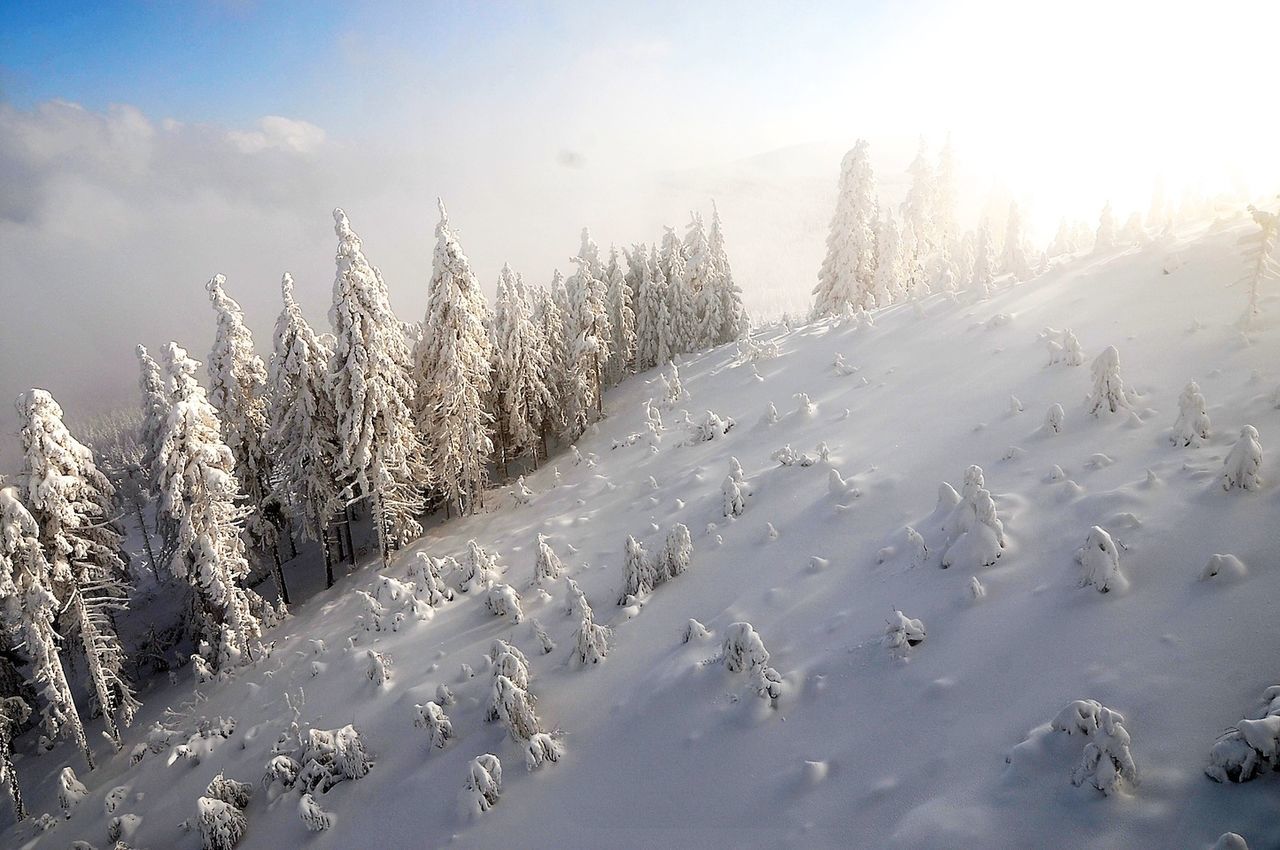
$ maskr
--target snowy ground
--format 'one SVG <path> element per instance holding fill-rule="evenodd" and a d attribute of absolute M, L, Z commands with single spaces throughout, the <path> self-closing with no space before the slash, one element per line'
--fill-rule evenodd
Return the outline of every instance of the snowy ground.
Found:
<path fill-rule="evenodd" d="M 499 553 L 509 581 L 558 646 L 543 656 L 529 626 L 488 614 L 477 593 L 461 595 L 423 623 L 409 616 L 396 633 L 360 630 L 358 589 L 372 590 L 382 565 L 373 562 L 305 602 L 273 633 L 274 655 L 226 682 L 195 686 L 188 668 L 177 685 L 152 688 L 123 752 L 78 775 L 91 792 L 66 821 L 37 837 L 29 824 L 0 834 L 2 847 L 64 848 L 77 838 L 108 847 L 104 795 L 125 785 L 124 811 L 140 816 L 131 847 L 196 849 L 200 836 L 179 829 L 216 773 L 255 784 L 244 848 L 473 847 L 1203 847 L 1233 829 L 1257 848 L 1280 846 L 1279 776 L 1223 787 L 1202 774 L 1211 745 L 1226 728 L 1257 711 L 1263 688 L 1279 682 L 1280 466 L 1268 458 L 1260 491 L 1222 490 L 1221 463 L 1245 423 L 1258 427 L 1265 450 L 1280 444 L 1280 302 L 1269 300 L 1260 329 L 1244 337 L 1235 328 L 1246 293 L 1222 286 L 1239 275 L 1238 228 L 1071 262 L 980 303 L 936 297 L 876 314 L 874 327 L 828 322 L 768 333 L 779 356 L 744 365 L 731 345 L 685 361 L 680 370 L 690 398 L 669 412 L 660 447 L 611 445 L 643 430 L 643 401 L 663 393 L 656 371 L 632 378 L 608 398 L 609 418 L 578 444 L 590 461 L 575 465 L 567 454 L 525 479 L 537 497 L 524 507 L 494 493 L 488 513 L 438 526 L 385 572 L 403 579 L 415 551 L 461 557 L 470 538 Z M 285 695 L 300 705 L 300 725 L 331 729 L 354 722 L 377 761 L 370 774 L 318 798 L 336 820 L 328 832 L 306 832 L 292 792 L 272 801 L 259 783 L 272 746 L 291 718 Z M 483 721 L 490 680 L 483 655 L 497 636 L 528 654 L 539 717 L 562 735 L 566 757 L 531 774 L 501 724 Z M 942 480 L 959 488 L 967 465 L 981 465 L 1010 541 L 996 567 L 942 570 L 935 503 Z M 1124 714 L 1141 783 L 1118 796 L 1070 783 L 1083 742 L 1042 728 L 1072 699 L 1092 698 Z M 530 587 L 537 533 L 544 533 L 615 638 L 607 660 L 586 670 L 570 664 L 573 628 L 562 580 L 542 600 Z M 1088 366 L 1049 365 L 1042 328 L 1073 328 L 1088 358 L 1115 344 L 1140 417 L 1087 415 Z M 675 521 L 693 532 L 693 567 L 633 609 L 618 608 L 624 539 L 632 533 L 654 551 Z M 727 625 L 744 619 L 756 626 L 787 689 L 776 709 L 715 659 Z M 236 731 L 194 764 L 162 750 L 130 766 L 129 750 L 156 720 L 191 736 L 200 718 L 235 717 Z M 1127 589 L 1104 594 L 1083 587 L 1073 554 L 1096 524 L 1117 538 Z M 32 812 L 57 815 L 57 771 L 81 762 L 66 745 L 38 759 L 28 735 L 17 762 Z M 503 795 L 493 810 L 471 820 L 458 807 L 468 760 L 490 751 L 504 763 Z M 1168 437 L 1183 386 L 1195 378 L 1208 401 L 1213 437 L 1201 448 L 1172 448 Z M 459 698 L 448 709 L 457 739 L 432 751 L 413 718 L 442 682 Z M 894 607 L 926 624 L 927 639 L 898 659 L 881 642 Z M 679 408 L 733 417 L 737 425 L 720 439 L 687 446 Z M 725 520 L 720 490 L 732 455 L 740 460 L 752 493 L 741 518 Z M 1248 574 L 1197 580 L 1212 553 L 1237 555 Z M 770 455 L 786 444 L 814 456 L 821 440 L 830 461 L 782 468 Z M 392 681 L 378 688 L 365 676 L 368 646 L 393 657 Z M 918 528 L 930 547 L 928 562 L 913 568 L 904 526 Z M 1066 409 L 1062 433 L 1048 436 L 1040 427 L 1051 403 Z M 680 643 L 689 617 L 708 625 L 711 638 Z M 831 467 L 849 482 L 847 493 L 830 492 Z M 858 371 L 841 376 L 830 366 L 837 353 Z M 817 405 L 809 416 L 795 410 L 798 391 Z M 968 586 L 976 573 L 987 597 L 973 602 Z M 772 425 L 760 421 L 770 401 L 781 415 Z"/>

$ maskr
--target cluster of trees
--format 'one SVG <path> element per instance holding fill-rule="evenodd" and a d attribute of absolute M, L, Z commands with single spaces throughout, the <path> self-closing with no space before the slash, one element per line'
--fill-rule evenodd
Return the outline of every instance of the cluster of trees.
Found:
<path fill-rule="evenodd" d="M 82 717 L 99 715 L 116 747 L 139 705 L 125 673 L 126 654 L 115 625 L 134 580 L 118 523 L 126 511 L 138 522 L 151 571 L 177 581 L 188 597 L 184 627 L 202 678 L 261 655 L 263 630 L 285 615 L 289 598 L 280 545 L 295 549 L 294 535 L 321 542 L 330 585 L 335 557 L 355 560 L 349 520 L 357 503 L 366 503 L 383 557 L 421 533 L 420 519 L 430 510 L 470 512 L 479 507 L 493 470 L 505 476 L 513 464 L 538 466 L 555 439 L 573 441 L 603 414 L 603 392 L 632 372 L 669 362 L 674 355 L 728 342 L 746 332 L 748 322 L 727 256 L 720 217 L 714 206 L 709 227 L 694 213 L 682 239 L 669 227 L 660 244 L 602 253 L 585 228 L 567 280 L 557 270 L 548 287 L 531 286 L 504 265 L 491 310 L 441 203 L 426 314 L 421 324 L 402 323 L 391 309 L 386 285 L 342 210 L 335 210 L 336 270 L 328 333 L 319 333 L 305 320 L 287 273 L 281 283 L 283 304 L 268 360 L 258 356 L 242 310 L 220 274 L 206 284 L 218 328 L 207 364 L 208 389 L 200 383 L 200 364 L 172 341 L 157 359 L 139 344 L 141 412 L 88 435 L 100 455 L 70 434 L 56 400 L 45 390 L 31 390 L 18 400 L 24 463 L 19 476 L 0 490 L 0 648 L 7 700 L 0 723 L 1 752 L 37 703 L 48 741 L 61 734 L 75 741 L 92 769 L 93 757 Z M 250 588 L 251 554 L 270 566 L 280 603 L 275 607 Z M 83 688 L 73 688 L 67 670 L 83 670 Z M 77 689 L 89 697 L 77 707 Z"/>

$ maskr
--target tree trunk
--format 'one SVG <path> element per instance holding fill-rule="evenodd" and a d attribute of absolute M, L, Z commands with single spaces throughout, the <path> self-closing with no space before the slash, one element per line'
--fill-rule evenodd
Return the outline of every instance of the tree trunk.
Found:
<path fill-rule="evenodd" d="M 348 561 L 350 565 L 354 567 L 356 563 L 356 559 L 351 529 L 353 512 L 350 503 L 344 507 L 344 522 L 342 530 L 345 535 L 347 550 Z"/>
<path fill-rule="evenodd" d="M 159 570 L 150 540 L 150 535 L 145 525 L 143 512 L 141 502 L 137 500 L 133 500 L 133 506 L 143 541 L 144 546 L 144 550 L 147 556 L 150 567 L 154 576 L 159 577 Z"/>
<path fill-rule="evenodd" d="M 278 593 L 280 598 L 286 606 L 291 604 L 290 598 L 285 580 L 279 549 L 278 543 L 272 544 L 271 551 L 273 562 L 273 575 Z"/>
<path fill-rule="evenodd" d="M 6 778 L 13 809 L 15 822 L 21 822 L 28 817 L 23 803 L 21 791 L 11 757 L 11 747 L 12 737 L 15 731 L 16 722 L 8 718 L 0 717 L 0 775 Z M 0 700 L 1 705 L 5 700 Z"/>
<path fill-rule="evenodd" d="M 321 535 L 321 541 L 324 559 L 326 582 L 326 589 L 333 587 L 335 583 L 333 565 L 333 554 L 331 548 L 331 530 L 330 526 L 326 526 Z M 340 551 L 338 556 L 341 557 Z"/>

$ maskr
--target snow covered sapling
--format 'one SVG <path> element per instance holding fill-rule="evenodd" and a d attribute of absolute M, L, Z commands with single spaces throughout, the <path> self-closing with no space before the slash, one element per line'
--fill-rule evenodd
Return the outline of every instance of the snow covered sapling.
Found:
<path fill-rule="evenodd" d="M 649 557 L 642 544 L 629 534 L 625 546 L 624 571 L 624 588 L 619 600 L 619 605 L 629 604 L 626 600 L 648 595 L 659 582 L 656 566 Z"/>
<path fill-rule="evenodd" d="M 688 528 L 682 523 L 676 523 L 668 533 L 662 554 L 659 575 L 663 580 L 668 580 L 676 577 L 689 568 L 692 554 L 692 544 Z"/>
<path fill-rule="evenodd" d="M 884 640 L 885 645 L 892 650 L 903 650 L 914 647 L 923 642 L 926 636 L 926 629 L 920 620 L 906 617 L 900 610 L 894 609 L 893 615 L 887 622 Z"/>
<path fill-rule="evenodd" d="M 1172 445 L 1186 447 L 1197 446 L 1210 437 L 1210 419 L 1207 413 L 1205 400 L 1196 381 L 1191 381 L 1185 387 L 1179 398 L 1179 412 L 1173 427 L 1171 438 Z"/>
<path fill-rule="evenodd" d="M 526 768 L 531 771 L 548 762 L 554 763 L 559 761 L 563 753 L 559 743 L 548 733 L 540 732 L 533 735 L 525 745 Z"/>
<path fill-rule="evenodd" d="M 1137 784 L 1138 778 L 1137 768 L 1130 751 L 1130 737 L 1123 725 L 1125 717 L 1094 700 L 1075 700 L 1062 709 L 1051 723 L 1051 729 L 1071 735 L 1080 734 L 1088 738 L 1081 760 L 1072 773 L 1072 784 L 1078 786 L 1087 783 L 1107 795 L 1115 793 L 1124 783 Z"/>
<path fill-rule="evenodd" d="M 808 467 L 814 465 L 818 460 L 807 453 L 796 451 L 788 443 L 781 448 L 771 454 L 771 459 L 775 460 L 782 466 L 793 466 Z"/>
<path fill-rule="evenodd" d="M 972 464 L 966 471 L 962 495 L 944 522 L 942 529 L 947 536 L 948 544 L 942 556 L 942 568 L 948 568 L 954 565 L 964 565 L 971 569 L 993 565 L 1001 555 L 1006 543 L 1003 524 L 999 518 L 990 492 L 986 490 L 982 468 Z M 955 493 L 949 486 L 950 493 L 940 488 L 939 508 Z"/>
<path fill-rule="evenodd" d="M 803 392 L 798 392 L 793 396 L 797 403 L 796 411 L 797 415 L 804 417 L 809 417 L 815 414 L 817 407 L 812 402 L 807 394 Z"/>
<path fill-rule="evenodd" d="M 1043 428 L 1046 434 L 1056 434 L 1061 433 L 1065 413 L 1061 404 L 1055 403 L 1048 410 L 1044 422 Z"/>
<path fill-rule="evenodd" d="M 923 536 L 911 526 L 906 526 L 905 531 L 908 551 L 910 554 L 912 567 L 918 567 L 926 563 L 929 555 L 929 550 Z"/>
<path fill-rule="evenodd" d="M 211 781 L 206 789 L 206 796 L 226 802 L 240 809 L 246 808 L 252 795 L 253 789 L 251 785 L 226 778 L 220 771 Z"/>
<path fill-rule="evenodd" d="M 365 749 L 360 733 L 351 724 L 334 730 L 309 729 L 301 745 L 300 758 L 294 760 L 301 766 L 295 783 L 302 789 L 311 793 L 318 789 L 323 794 L 344 780 L 356 780 L 366 776 L 374 763 Z"/>
<path fill-rule="evenodd" d="M 735 426 L 733 418 L 723 417 L 708 409 L 701 418 L 690 424 L 689 433 L 687 444 L 694 444 L 714 440 L 724 436 Z"/>
<path fill-rule="evenodd" d="M 432 607 L 436 607 L 454 598 L 454 592 L 444 581 L 442 575 L 442 562 L 419 551 L 410 565 L 410 577 L 414 579 L 416 592 L 421 600 Z"/>
<path fill-rule="evenodd" d="M 203 843 L 203 850 L 232 850 L 243 837 L 247 829 L 247 819 L 240 809 L 230 803 L 215 798 L 202 796 L 197 800 L 198 821 Z"/>
<path fill-rule="evenodd" d="M 724 517 L 733 517 L 740 516 L 745 510 L 745 500 L 743 490 L 732 475 L 727 475 L 722 484 L 723 512 Z"/>
<path fill-rule="evenodd" d="M 500 761 L 496 755 L 486 753 L 472 760 L 468 767 L 468 774 L 465 785 L 472 813 L 479 814 L 487 811 L 495 805 L 500 797 L 502 786 L 502 769 Z"/>
<path fill-rule="evenodd" d="M 372 681 L 376 687 L 380 687 L 388 681 L 391 677 L 390 669 L 392 665 L 392 660 L 390 656 L 372 649 L 367 649 L 368 664 L 366 672 L 368 679 Z"/>
<path fill-rule="evenodd" d="M 1121 409 L 1132 409 L 1120 372 L 1120 363 L 1118 351 L 1114 346 L 1108 346 L 1094 361 L 1091 368 L 1094 382 L 1093 390 L 1088 398 L 1088 405 L 1091 413 L 1096 416 L 1104 409 L 1114 413 Z"/>
<path fill-rule="evenodd" d="M 1112 590 L 1125 590 L 1129 584 L 1119 569 L 1119 551 L 1113 539 L 1105 530 L 1098 526 L 1093 526 L 1090 531 L 1085 546 L 1076 554 L 1083 570 L 1080 586 L 1094 586 L 1100 593 L 1106 593 Z"/>
<path fill-rule="evenodd" d="M 731 673 L 749 671 L 752 686 L 761 697 L 768 698 L 774 706 L 783 693 L 782 678 L 775 669 L 768 666 L 770 655 L 758 633 L 749 622 L 736 622 L 729 625 L 726 630 L 721 652 L 725 667 Z"/>
<path fill-rule="evenodd" d="M 767 407 L 761 421 L 765 424 L 776 424 L 779 420 L 779 414 L 774 404 L 770 402 Z"/>
<path fill-rule="evenodd" d="M 513 741 L 526 742 L 539 731 L 540 723 L 533 708 L 534 698 L 525 688 L 521 687 L 504 675 L 496 675 L 493 680 L 491 700 L 493 711 L 506 727 Z"/>
<path fill-rule="evenodd" d="M 17 732 L 30 715 L 31 711 L 28 705 L 20 696 L 0 697 L 0 782 L 5 784 L 11 801 L 15 822 L 23 821 L 27 817 L 17 776 L 12 760 L 12 742 Z"/>
<path fill-rule="evenodd" d="M 548 544 L 546 535 L 538 533 L 536 543 L 537 554 L 535 563 L 533 584 L 541 586 L 560 577 L 563 567 L 558 557 Z"/>
<path fill-rule="evenodd" d="M 449 740 L 454 736 L 452 723 L 439 704 L 433 701 L 423 704 L 415 705 L 416 715 L 414 722 L 415 727 L 426 729 L 429 745 L 436 748 L 444 748 Z"/>
<path fill-rule="evenodd" d="M 515 624 L 523 622 L 524 614 L 520 604 L 521 598 L 519 593 L 512 587 L 506 584 L 498 584 L 490 587 L 486 594 L 485 601 L 485 606 L 488 611 L 496 616 L 510 617 Z"/>
<path fill-rule="evenodd" d="M 672 409 L 682 401 L 689 398 L 689 394 L 683 387 L 681 382 L 678 368 L 673 360 L 668 363 L 666 371 L 660 375 L 665 389 L 664 401 L 667 408 Z"/>
<path fill-rule="evenodd" d="M 310 793 L 305 793 L 300 796 L 298 807 L 299 817 L 309 831 L 317 832 L 326 830 L 332 827 L 333 823 L 332 815 L 320 807 L 314 798 Z"/>
<path fill-rule="evenodd" d="M 690 618 L 687 622 L 683 632 L 682 643 L 689 643 L 694 640 L 700 640 L 711 635 L 707 627 L 695 619 Z"/>
<path fill-rule="evenodd" d="M 363 603 L 364 613 L 357 618 L 357 623 L 362 626 L 365 631 L 382 631 L 386 622 L 387 610 L 374 596 L 363 590 L 357 590 L 356 593 Z"/>
<path fill-rule="evenodd" d="M 834 357 L 832 367 L 835 373 L 840 376 L 848 376 L 858 371 L 858 367 L 846 363 L 842 354 L 837 352 Z"/>
<path fill-rule="evenodd" d="M 58 803 L 66 818 L 70 818 L 72 811 L 81 800 L 88 795 L 88 790 L 77 778 L 73 769 L 69 766 L 63 768 L 59 774 L 58 782 L 59 786 Z"/>
<path fill-rule="evenodd" d="M 1263 694 L 1264 711 L 1258 720 L 1243 719 L 1218 739 L 1211 750 L 1209 763 L 1204 772 L 1216 782 L 1245 782 L 1268 770 L 1280 770 L 1280 684 L 1267 687 Z"/>
<path fill-rule="evenodd" d="M 467 552 L 462 560 L 458 574 L 459 591 L 466 593 L 473 589 L 484 589 L 499 580 L 500 576 L 496 555 L 491 555 L 473 539 L 467 542 Z"/>
<path fill-rule="evenodd" d="M 531 629 L 542 650 L 543 654 L 548 654 L 554 650 L 556 645 L 543 626 L 536 619 L 531 622 Z"/>
<path fill-rule="evenodd" d="M 612 630 L 596 623 L 589 608 L 580 621 L 579 628 L 574 632 L 575 645 L 573 657 L 579 665 L 596 664 L 607 656 Z"/>
<path fill-rule="evenodd" d="M 1224 490 L 1230 490 L 1237 487 L 1247 490 L 1259 489 L 1261 483 L 1259 472 L 1263 457 L 1259 434 L 1253 425 L 1246 425 L 1241 430 L 1240 437 L 1225 459 L 1222 482 Z"/>
<path fill-rule="evenodd" d="M 526 484 L 522 474 L 517 479 L 511 491 L 514 500 L 517 506 L 530 504 L 534 496 L 533 492 Z"/>

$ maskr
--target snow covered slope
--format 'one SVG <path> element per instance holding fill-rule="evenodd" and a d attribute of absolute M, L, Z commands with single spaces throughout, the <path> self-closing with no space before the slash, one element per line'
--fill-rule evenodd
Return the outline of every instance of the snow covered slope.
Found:
<path fill-rule="evenodd" d="M 876 314 L 874 324 L 828 322 L 762 334 L 778 355 L 743 363 L 731 345 L 680 364 L 688 399 L 662 413 L 666 427 L 655 453 L 643 436 L 644 401 L 664 394 L 656 371 L 632 378 L 608 398 L 609 417 L 580 442 L 581 464 L 567 454 L 525 479 L 535 498 L 525 506 L 493 493 L 490 513 L 440 525 L 385 570 L 376 562 L 303 604 L 273 634 L 274 654 L 224 682 L 195 685 L 188 668 L 177 685 L 151 690 L 124 752 L 79 775 L 91 792 L 66 819 L 39 836 L 27 825 L 0 835 L 3 847 L 65 848 L 77 838 L 108 847 L 104 797 L 122 785 L 115 814 L 138 814 L 131 847 L 196 849 L 200 834 L 179 829 L 216 773 L 255 785 L 243 848 L 558 847 L 1206 847 L 1227 829 L 1242 833 L 1254 848 L 1280 846 L 1276 774 L 1242 785 L 1214 784 L 1203 772 L 1216 738 L 1243 717 L 1257 717 L 1263 689 L 1280 681 L 1280 466 L 1267 457 L 1259 490 L 1222 489 L 1222 463 L 1246 423 L 1257 427 L 1265 450 L 1280 444 L 1280 303 L 1267 302 L 1261 327 L 1245 336 L 1235 329 L 1245 294 L 1222 285 L 1238 276 L 1237 228 L 1099 257 L 1082 257 L 979 303 L 936 296 Z M 523 594 L 524 624 L 487 612 L 481 591 L 459 595 L 424 622 L 409 613 L 397 631 L 367 632 L 356 623 L 381 572 L 405 580 L 416 551 L 461 558 L 471 537 L 500 557 L 505 580 Z M 376 762 L 368 775 L 315 798 L 334 817 L 330 830 L 309 834 L 298 814 L 298 795 L 259 785 L 274 744 L 294 715 L 302 729 L 356 725 Z M 537 712 L 547 730 L 560 732 L 564 758 L 532 772 L 501 724 L 484 722 L 491 680 L 485 656 L 495 638 L 507 638 L 528 656 Z M 1076 699 L 1094 699 L 1123 715 L 1139 780 L 1112 797 L 1071 781 L 1085 741 L 1047 729 L 1060 710 Z M 1007 539 L 996 565 L 942 568 L 944 511 L 935 513 L 941 481 L 960 490 L 968 465 L 980 465 Z M 578 618 L 566 617 L 567 582 L 551 581 L 546 598 L 530 587 L 540 532 L 614 634 L 608 658 L 584 669 L 569 661 Z M 618 607 L 625 538 L 633 534 L 654 553 L 677 521 L 693 533 L 692 566 L 634 607 Z M 728 626 L 741 620 L 755 626 L 785 687 L 776 708 L 716 659 Z M 1114 344 L 1135 413 L 1088 415 L 1089 361 Z M 58 770 L 76 759 L 66 746 L 38 759 L 25 739 L 19 764 L 32 811 L 55 813 Z M 1099 594 L 1073 556 L 1096 524 L 1111 534 L 1127 586 Z M 501 798 L 490 811 L 471 819 L 459 807 L 469 761 L 493 752 L 504 765 Z M 1213 427 L 1203 446 L 1178 449 L 1169 440 L 1183 387 L 1197 380 Z M 452 742 L 435 750 L 413 719 L 442 683 L 454 691 Z M 1049 364 L 1043 329 L 1072 329 L 1084 349 L 1085 365 Z M 689 444 L 680 408 L 701 419 L 708 409 L 737 423 L 717 439 Z M 741 463 L 748 491 L 742 516 L 725 518 L 721 488 L 733 456 Z M 895 610 L 923 622 L 925 641 L 891 650 L 882 638 Z M 234 716 L 234 733 L 197 739 L 199 763 L 172 755 L 201 722 Z M 157 721 L 183 733 L 130 766 L 129 748 Z M 1236 555 L 1246 571 L 1199 580 L 1214 553 Z M 367 675 L 369 647 L 392 657 L 391 680 L 378 687 Z M 771 456 L 786 445 L 816 462 L 783 466 Z M 535 617 L 557 646 L 543 655 L 530 627 Z M 1064 409 L 1060 434 L 1041 427 L 1053 403 Z M 713 633 L 681 643 L 690 617 Z M 907 525 L 924 537 L 927 556 L 908 538 Z"/>

